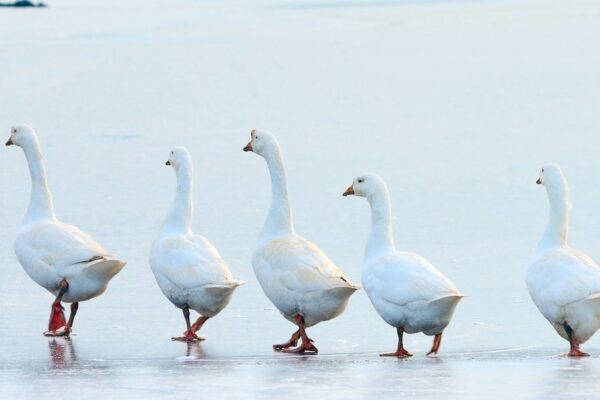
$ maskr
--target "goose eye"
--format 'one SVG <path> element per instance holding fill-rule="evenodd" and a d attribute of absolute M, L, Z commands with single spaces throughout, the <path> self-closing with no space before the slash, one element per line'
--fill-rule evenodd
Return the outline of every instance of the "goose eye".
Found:
<path fill-rule="evenodd" d="M 544 169 L 542 169 L 541 172 L 544 172 Z"/>
<path fill-rule="evenodd" d="M 362 179 L 358 179 L 358 182 L 361 183 L 365 180 Z"/>

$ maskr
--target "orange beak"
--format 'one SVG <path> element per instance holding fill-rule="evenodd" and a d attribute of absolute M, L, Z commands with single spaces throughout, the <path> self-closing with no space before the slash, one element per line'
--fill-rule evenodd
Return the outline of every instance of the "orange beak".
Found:
<path fill-rule="evenodd" d="M 243 148 L 243 151 L 248 152 L 248 151 L 252 152 L 253 150 L 251 142 L 247 142 L 249 143 Z"/>
<path fill-rule="evenodd" d="M 354 192 L 353 187 L 351 184 L 342 195 L 345 197 L 346 196 L 350 195 L 354 195 Z"/>

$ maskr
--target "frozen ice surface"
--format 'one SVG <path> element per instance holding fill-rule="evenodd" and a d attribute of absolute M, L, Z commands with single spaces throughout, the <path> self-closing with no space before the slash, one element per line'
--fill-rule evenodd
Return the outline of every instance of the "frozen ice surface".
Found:
<path fill-rule="evenodd" d="M 213 2 L 174 0 L 112 2 L 56 0 L 46 9 L 0 11 L 0 131 L 7 137 L 12 123 L 28 122 L 40 135 L 58 216 L 79 226 L 130 263 L 112 282 L 104 296 L 81 304 L 72 340 L 42 338 L 52 297 L 28 278 L 15 259 L 11 245 L 28 202 L 29 178 L 21 150 L 4 147 L 0 153 L 0 264 L 3 272 L 0 281 L 0 398 L 180 398 L 194 396 L 225 398 L 395 398 L 401 394 L 431 398 L 592 398 L 600 394 L 600 334 L 582 347 L 594 356 L 580 361 L 562 357 L 568 346 L 541 317 L 530 300 L 523 281 L 528 260 L 546 222 L 547 203 L 544 191 L 535 185 L 539 166 L 548 160 L 562 164 L 572 189 L 571 244 L 600 261 L 599 165 L 600 90 L 600 3 L 594 1 L 549 2 L 538 0 L 472 1 L 249 0 Z M 370 220 L 365 199 L 340 197 L 355 175 L 374 170 L 388 181 L 393 199 L 396 246 L 425 255 L 468 296 L 458 307 L 436 360 L 424 357 L 432 338 L 410 334 L 405 343 L 416 356 L 404 361 L 377 357 L 378 352 L 394 350 L 396 333 L 374 313 L 364 292 L 355 293 L 344 315 L 308 330 L 322 352 L 318 357 L 296 357 L 273 353 L 270 346 L 288 338 L 294 327 L 278 315 L 261 291 L 251 271 L 250 256 L 269 205 L 269 180 L 263 160 L 241 151 L 254 127 L 271 130 L 279 136 L 286 160 L 297 231 L 321 246 L 355 281 L 360 281 L 361 260 Z M 195 230 L 212 239 L 237 277 L 249 282 L 237 291 L 229 307 L 202 329 L 208 341 L 193 346 L 169 341 L 184 330 L 183 317 L 161 294 L 148 267 L 147 253 L 173 197 L 174 176 L 164 165 L 171 145 L 187 145 L 196 163 Z"/>

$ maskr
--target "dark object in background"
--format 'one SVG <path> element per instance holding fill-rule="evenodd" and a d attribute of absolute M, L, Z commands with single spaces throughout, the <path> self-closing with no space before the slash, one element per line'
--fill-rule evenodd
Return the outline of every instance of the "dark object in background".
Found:
<path fill-rule="evenodd" d="M 46 4 L 42 3 L 42 2 L 35 4 L 33 2 L 26 0 L 21 0 L 11 3 L 0 3 L 0 7 L 47 7 Z"/>

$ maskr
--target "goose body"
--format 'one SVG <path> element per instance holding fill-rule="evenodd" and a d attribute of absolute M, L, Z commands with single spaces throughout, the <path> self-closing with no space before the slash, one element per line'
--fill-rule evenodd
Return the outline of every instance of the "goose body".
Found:
<path fill-rule="evenodd" d="M 258 243 L 253 254 L 252 263 L 254 271 L 264 293 L 286 319 L 298 325 L 299 329 L 287 343 L 273 346 L 275 350 L 303 353 L 307 352 L 316 353 L 317 349 L 305 333 L 305 328 L 336 317 L 344 311 L 350 297 L 360 286 L 352 284 L 346 276 L 326 255 L 319 247 L 297 234 L 294 229 L 288 196 L 285 172 L 280 148 L 276 139 L 271 133 L 253 130 L 250 143 L 243 150 L 252 151 L 263 157 L 267 163 L 271 177 L 272 191 L 271 207 Z M 299 339 L 302 339 L 302 344 L 294 349 Z"/>
<path fill-rule="evenodd" d="M 153 244 L 151 259 L 152 270 L 160 288 L 169 301 L 179 308 L 188 307 L 207 317 L 213 317 L 225 308 L 229 302 L 235 288 L 239 287 L 244 282 L 234 280 L 227 265 L 218 252 L 210 242 L 201 235 L 188 234 L 161 237 Z"/>
<path fill-rule="evenodd" d="M 88 300 L 101 294 L 106 290 L 108 282 L 123 268 L 126 262 L 113 256 L 91 237 L 74 226 L 63 223 L 56 217 L 50 191 L 48 185 L 39 142 L 35 132 L 30 126 L 22 125 L 13 127 L 7 145 L 16 145 L 22 148 L 28 163 L 32 182 L 31 197 L 27 213 L 15 241 L 14 248 L 17 258 L 28 275 L 37 283 L 56 296 L 52 309 L 47 335 L 69 335 L 79 302 Z M 61 301 L 72 303 L 70 321 L 66 323 L 60 304 Z"/>
<path fill-rule="evenodd" d="M 359 287 L 352 284 L 339 268 L 314 244 L 296 234 L 292 234 L 261 241 L 256 248 L 253 255 L 252 263 L 255 274 L 265 294 L 286 319 L 294 323 L 297 315 L 303 316 L 306 327 L 311 327 L 320 322 L 335 318 L 343 312 L 347 304 L 349 298 Z"/>
<path fill-rule="evenodd" d="M 193 166 L 190 155 L 185 148 L 177 147 L 172 150 L 168 164 L 175 168 L 177 179 L 177 189 L 174 202 L 157 240 L 153 243 L 150 255 L 150 264 L 159 287 L 168 300 L 183 311 L 188 327 L 183 337 L 173 339 L 191 341 L 200 339 L 195 334 L 207 319 L 213 317 L 223 310 L 230 301 L 234 290 L 245 282 L 234 280 L 226 263 L 217 250 L 205 237 L 192 233 L 191 222 L 193 211 L 192 197 L 193 175 Z M 197 311 L 201 316 L 193 326 L 189 322 L 189 309 Z"/>
<path fill-rule="evenodd" d="M 393 242 L 391 220 L 391 206 L 387 186 L 381 178 L 374 174 L 366 174 L 354 179 L 352 186 L 343 195 L 355 195 L 366 197 L 371 205 L 372 215 L 372 226 L 365 252 L 363 264 L 362 284 L 375 309 L 385 322 L 398 329 L 399 343 L 397 352 L 386 354 L 401 357 L 411 356 L 404 348 L 402 342 L 402 334 L 422 332 L 427 335 L 435 335 L 434 344 L 430 353 L 437 353 L 441 340 L 441 334 L 450 322 L 457 304 L 463 296 L 449 279 L 436 269 L 428 260 L 417 254 L 396 250 Z"/>
<path fill-rule="evenodd" d="M 589 256 L 570 247 L 567 242 L 568 230 L 568 189 L 566 180 L 559 166 L 555 164 L 548 164 L 543 167 L 538 183 L 546 187 L 550 204 L 549 223 L 530 263 L 526 276 L 526 284 L 531 297 L 541 313 L 551 324 L 559 335 L 570 342 L 571 348 L 569 355 L 577 357 L 588 355 L 579 350 L 579 345 L 587 341 L 600 327 L 600 268 Z"/>
<path fill-rule="evenodd" d="M 428 260 L 414 253 L 395 251 L 387 254 L 364 260 L 364 267 L 362 277 L 362 283 L 375 309 L 385 322 L 394 327 L 400 327 L 408 334 L 422 332 L 429 336 L 440 334 L 448 325 L 452 317 L 455 307 L 463 296 L 458 291 L 451 281 L 441 274 Z"/>
<path fill-rule="evenodd" d="M 15 241 L 14 249 L 20 263 L 30 278 L 56 296 L 60 290 L 60 283 L 64 278 L 69 284 L 69 288 L 62 297 L 62 301 L 70 303 L 88 300 L 101 294 L 106 290 L 108 282 L 123 268 L 125 262 L 115 258 L 105 250 L 87 234 L 72 225 L 65 224 L 57 220 L 38 221 L 24 226 L 19 230 Z"/>

